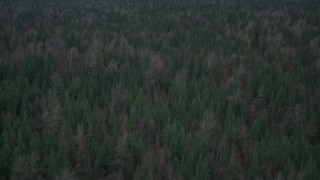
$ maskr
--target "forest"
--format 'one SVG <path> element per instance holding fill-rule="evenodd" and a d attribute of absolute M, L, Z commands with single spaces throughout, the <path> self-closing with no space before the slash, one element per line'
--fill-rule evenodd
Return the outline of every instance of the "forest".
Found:
<path fill-rule="evenodd" d="M 88 179 L 106 180 L 147 179 L 153 180 L 260 179 L 320 179 L 320 1 L 314 0 L 118 0 L 0 0 L 0 179 L 26 180 L 47 179 L 59 180 Z"/>

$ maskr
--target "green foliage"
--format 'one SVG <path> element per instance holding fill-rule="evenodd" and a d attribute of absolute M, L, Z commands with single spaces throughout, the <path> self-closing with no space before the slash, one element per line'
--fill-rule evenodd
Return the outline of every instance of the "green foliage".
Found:
<path fill-rule="evenodd" d="M 29 2 L 2 0 L 0 6 L 0 179 L 319 179 L 320 149 L 320 67 L 319 46 L 320 42 L 319 3 L 314 0 L 301 1 L 297 0 L 237 0 L 200 0 L 168 0 L 106 1 L 102 0 L 84 1 L 41 1 L 33 0 Z"/>

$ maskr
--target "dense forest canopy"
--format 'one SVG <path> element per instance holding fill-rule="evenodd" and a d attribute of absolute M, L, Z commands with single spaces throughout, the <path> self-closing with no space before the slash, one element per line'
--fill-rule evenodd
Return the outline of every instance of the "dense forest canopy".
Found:
<path fill-rule="evenodd" d="M 203 179 L 320 179 L 320 1 L 316 0 L 140 0 L 133 1 L 125 0 L 56 0 L 1 0 L 0 5 L 0 179 Z"/>

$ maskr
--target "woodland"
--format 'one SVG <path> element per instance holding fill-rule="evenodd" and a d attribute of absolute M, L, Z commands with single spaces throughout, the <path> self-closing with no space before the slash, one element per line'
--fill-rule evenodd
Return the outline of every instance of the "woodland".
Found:
<path fill-rule="evenodd" d="M 0 0 L 0 179 L 34 180 L 38 179 L 71 180 L 104 179 L 108 180 L 135 179 L 165 180 L 248 179 L 320 179 L 320 1 L 314 0 L 118 0 Z"/>

